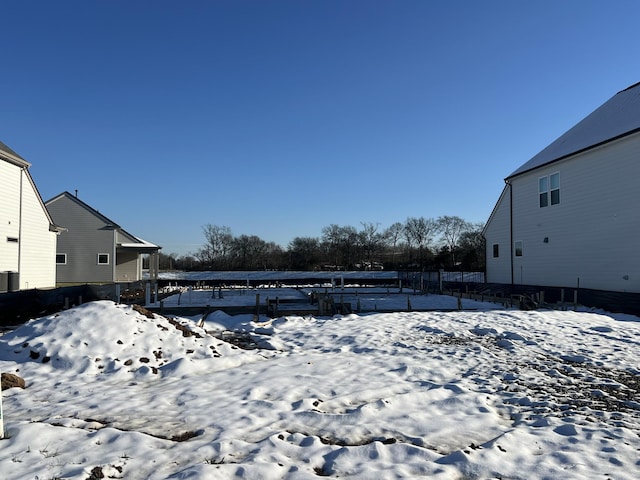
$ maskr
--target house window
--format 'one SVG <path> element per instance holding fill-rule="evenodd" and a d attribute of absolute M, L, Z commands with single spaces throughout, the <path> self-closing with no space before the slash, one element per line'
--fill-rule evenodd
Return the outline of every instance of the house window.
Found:
<path fill-rule="evenodd" d="M 493 244 L 493 257 L 495 258 L 499 257 L 499 244 Z"/>
<path fill-rule="evenodd" d="M 109 263 L 109 254 L 107 253 L 99 253 L 97 257 L 97 261 L 98 265 L 108 265 Z"/>
<path fill-rule="evenodd" d="M 56 254 L 56 264 L 61 265 L 66 265 L 67 263 L 67 254 L 65 253 L 61 254 Z"/>
<path fill-rule="evenodd" d="M 520 257 L 523 256 L 523 242 L 521 241 L 516 241 L 515 244 L 515 255 L 516 257 Z"/>
<path fill-rule="evenodd" d="M 541 208 L 551 205 L 556 205 L 560 203 L 560 176 L 558 172 L 551 175 L 542 177 L 539 178 L 539 205 Z"/>
<path fill-rule="evenodd" d="M 16 237 L 7 237 L 7 242 L 14 243 L 18 243 L 19 241 L 20 240 Z"/>

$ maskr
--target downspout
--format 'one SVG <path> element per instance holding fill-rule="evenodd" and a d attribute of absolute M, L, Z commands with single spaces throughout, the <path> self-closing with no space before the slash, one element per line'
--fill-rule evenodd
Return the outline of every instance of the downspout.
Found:
<path fill-rule="evenodd" d="M 113 228 L 113 251 L 112 256 L 113 260 L 112 267 L 112 278 L 111 282 L 113 283 L 117 283 L 117 260 L 116 256 L 117 252 L 117 229 Z"/>
<path fill-rule="evenodd" d="M 513 196 L 512 185 L 510 181 L 506 179 L 506 182 L 509 188 L 509 209 L 510 207 L 509 215 L 510 245 L 510 257 L 511 279 L 511 284 L 514 285 L 514 248 L 513 225 Z"/>

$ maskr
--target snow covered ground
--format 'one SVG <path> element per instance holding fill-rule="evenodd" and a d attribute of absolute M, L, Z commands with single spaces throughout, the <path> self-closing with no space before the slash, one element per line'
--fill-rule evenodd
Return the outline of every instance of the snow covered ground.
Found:
<path fill-rule="evenodd" d="M 231 317 L 219 311 L 208 316 L 203 329 L 196 326 L 199 318 L 169 319 L 104 300 L 36 320 L 0 337 L 0 370 L 24 377 L 28 388 L 3 391 L 5 439 L 0 441 L 0 478 L 13 480 L 121 478 L 126 479 L 314 479 L 320 476 L 369 479 L 417 478 L 454 479 L 512 478 L 517 479 L 640 479 L 640 364 L 637 356 L 640 339 L 638 317 L 589 312 L 504 310 L 484 303 L 476 311 L 377 313 L 330 317 L 288 316 L 251 322 L 251 316 Z M 245 351 L 238 344 L 261 347 Z M 438 303 L 439 296 L 424 296 Z"/>

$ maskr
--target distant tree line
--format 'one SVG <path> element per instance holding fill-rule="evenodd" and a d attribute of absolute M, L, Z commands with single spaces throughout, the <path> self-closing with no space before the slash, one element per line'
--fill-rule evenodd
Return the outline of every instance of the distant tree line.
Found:
<path fill-rule="evenodd" d="M 205 239 L 204 246 L 195 253 L 182 256 L 160 253 L 160 269 L 196 270 L 423 270 L 443 268 L 449 270 L 483 271 L 485 267 L 485 242 L 482 233 L 483 223 L 470 223 L 457 216 L 442 216 L 438 218 L 413 217 L 407 218 L 404 223 L 397 222 L 386 228 L 381 228 L 379 223 L 362 222 L 359 228 L 332 224 L 323 228 L 321 237 L 296 237 L 284 248 L 273 242 L 267 242 L 254 235 L 234 235 L 229 227 L 207 224 L 202 227 Z"/>

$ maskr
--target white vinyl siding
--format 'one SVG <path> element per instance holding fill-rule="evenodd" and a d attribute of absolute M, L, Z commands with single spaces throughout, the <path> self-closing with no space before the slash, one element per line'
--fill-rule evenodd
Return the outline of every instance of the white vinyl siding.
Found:
<path fill-rule="evenodd" d="M 28 172 L 19 166 L 0 159 L 0 240 L 0 271 L 13 271 L 19 273 L 19 289 L 55 287 L 55 265 L 56 233 L 49 231 L 50 222 L 41 200 Z"/>
<path fill-rule="evenodd" d="M 23 180 L 22 228 L 20 239 L 21 258 L 20 273 L 20 288 L 25 289 L 54 287 L 56 283 L 56 270 L 55 259 L 57 234 L 49 230 L 50 222 L 38 194 L 26 173 Z"/>
<path fill-rule="evenodd" d="M 524 242 L 526 253 L 521 257 L 514 257 L 514 279 L 516 283 L 572 287 L 580 283 L 579 287 L 617 291 L 640 292 L 640 251 L 635 243 L 640 234 L 640 216 L 636 207 L 640 202 L 640 189 L 637 184 L 640 173 L 640 134 L 634 134 L 556 163 L 513 178 L 513 238 Z M 562 171 L 561 197 L 552 208 L 540 208 L 539 201 L 531 201 L 540 195 L 540 178 L 549 177 L 549 191 L 552 192 L 551 176 Z"/>
<path fill-rule="evenodd" d="M 19 238 L 19 229 L 20 213 L 19 208 L 21 168 L 0 159 L 0 240 L 0 271 L 19 271 L 19 243 L 7 241 L 10 238 Z"/>
<path fill-rule="evenodd" d="M 510 229 L 509 225 L 510 209 L 509 186 L 506 185 L 494 209 L 484 232 L 487 247 L 486 258 L 486 276 L 487 282 L 494 283 L 511 283 L 511 265 L 510 261 L 511 249 Z M 499 257 L 493 257 L 493 244 L 499 245 Z"/>

